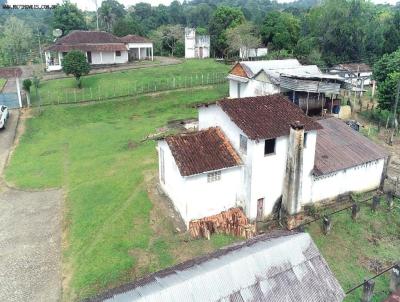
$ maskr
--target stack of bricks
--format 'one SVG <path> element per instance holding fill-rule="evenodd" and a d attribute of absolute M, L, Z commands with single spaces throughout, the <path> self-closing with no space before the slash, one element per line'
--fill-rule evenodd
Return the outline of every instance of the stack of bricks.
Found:
<path fill-rule="evenodd" d="M 232 208 L 219 214 L 203 218 L 198 220 L 194 220 L 190 222 L 189 227 L 189 232 L 192 238 L 205 238 L 210 239 L 210 236 L 214 233 L 220 233 L 227 234 L 239 237 L 251 238 L 255 233 L 255 227 L 249 223 L 248 219 L 244 213 L 241 208 Z"/>

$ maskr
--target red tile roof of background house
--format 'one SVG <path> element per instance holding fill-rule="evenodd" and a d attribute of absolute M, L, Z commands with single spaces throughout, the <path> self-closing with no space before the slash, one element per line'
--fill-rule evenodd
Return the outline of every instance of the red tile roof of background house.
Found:
<path fill-rule="evenodd" d="M 126 46 L 119 38 L 115 36 L 110 33 L 101 31 L 83 31 L 77 30 L 71 32 L 65 36 L 60 38 L 52 45 L 46 48 L 46 50 L 64 52 L 73 50 L 92 51 L 106 51 L 110 52 L 115 51 L 122 51 L 127 50 Z"/>
<path fill-rule="evenodd" d="M 165 138 L 175 160 L 181 175 L 184 176 L 188 176 L 211 171 L 219 170 L 236 166 L 241 165 L 241 159 L 223 133 L 221 129 L 217 127 L 207 129 L 196 132 L 169 136 Z"/>
<path fill-rule="evenodd" d="M 318 176 L 327 174 L 353 167 L 376 160 L 388 157 L 388 152 L 382 147 L 376 144 L 353 129 L 344 122 L 335 118 L 328 118 L 328 119 L 317 121 L 324 129 L 318 131 L 314 167 L 314 174 Z"/>
<path fill-rule="evenodd" d="M 127 35 L 123 37 L 118 38 L 124 43 L 150 43 L 153 42 L 149 39 L 148 38 L 136 35 Z"/>
<path fill-rule="evenodd" d="M 231 119 L 249 138 L 254 140 L 275 138 L 277 137 L 289 135 L 290 131 L 290 125 L 295 122 L 299 122 L 305 126 L 305 131 L 317 130 L 322 128 L 319 124 L 314 121 L 303 112 L 301 108 L 290 102 L 285 96 L 278 94 L 263 96 L 232 99 L 224 99 L 216 102 Z"/>

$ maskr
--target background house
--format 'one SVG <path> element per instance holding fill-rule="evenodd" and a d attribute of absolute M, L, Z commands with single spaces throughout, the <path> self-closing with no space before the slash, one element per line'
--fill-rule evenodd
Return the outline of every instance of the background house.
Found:
<path fill-rule="evenodd" d="M 299 302 L 320 301 L 338 302 L 343 301 L 345 294 L 308 233 L 273 232 L 253 238 L 245 242 L 221 249 L 204 257 L 193 259 L 164 270 L 155 273 L 141 280 L 123 285 L 119 288 L 113 289 L 91 300 L 96 301 L 130 302 L 137 301 L 168 301 L 172 302 L 191 301 L 267 301 L 271 302 L 286 301 L 295 301 Z"/>
<path fill-rule="evenodd" d="M 268 54 L 268 48 L 263 45 L 260 46 L 256 48 L 251 48 L 241 47 L 239 51 L 239 57 L 242 59 L 257 58 L 265 56 Z"/>
<path fill-rule="evenodd" d="M 332 118 L 316 122 L 304 114 L 302 110 L 282 95 L 274 95 L 236 99 L 225 99 L 212 103 L 208 103 L 199 107 L 199 132 L 166 137 L 158 141 L 160 183 L 187 225 L 192 220 L 214 215 L 232 207 L 240 206 L 251 220 L 261 220 L 283 207 L 290 216 L 299 213 L 304 205 L 331 200 L 345 193 L 366 191 L 379 188 L 387 154 L 385 150 L 349 127 L 342 121 Z"/>
<path fill-rule="evenodd" d="M 371 84 L 372 74 L 372 68 L 368 65 L 364 63 L 350 63 L 346 64 L 339 64 L 332 67 L 329 72 L 335 74 L 337 74 L 346 79 L 347 81 L 355 86 L 361 87 L 362 86 Z"/>
<path fill-rule="evenodd" d="M 67 35 L 59 39 L 52 45 L 45 49 L 46 67 L 47 71 L 61 70 L 61 62 L 64 56 L 71 50 L 79 50 L 85 53 L 88 62 L 93 65 L 125 64 L 130 60 L 136 60 L 153 59 L 153 44 L 146 38 L 130 35 L 120 38 L 113 35 L 107 32 L 97 31 L 82 31 L 78 30 L 71 32 Z"/>
<path fill-rule="evenodd" d="M 196 34 L 196 30 L 193 28 L 185 28 L 185 58 L 209 58 L 210 56 L 210 36 L 208 35 L 198 35 Z"/>
<path fill-rule="evenodd" d="M 344 79 L 337 75 L 322 73 L 316 65 L 301 65 L 298 60 L 292 59 L 282 60 L 248 61 L 239 62 L 233 67 L 228 76 L 229 82 L 229 94 L 231 98 L 257 96 L 278 93 L 282 93 L 288 96 L 292 101 L 303 109 L 307 114 L 312 113 L 319 114 L 325 108 L 334 113 L 335 106 L 341 105 L 336 99 L 340 93 L 340 89 L 345 87 Z"/>

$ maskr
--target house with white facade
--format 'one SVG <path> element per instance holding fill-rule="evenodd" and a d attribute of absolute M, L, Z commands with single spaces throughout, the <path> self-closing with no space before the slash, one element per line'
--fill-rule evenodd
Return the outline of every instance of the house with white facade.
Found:
<path fill-rule="evenodd" d="M 229 94 L 231 98 L 259 96 L 280 93 L 284 94 L 307 113 L 315 112 L 317 114 L 326 109 L 333 112 L 336 106 L 341 106 L 337 97 L 340 93 L 340 89 L 344 87 L 345 83 L 344 78 L 338 75 L 328 74 L 322 73 L 317 65 L 303 65 L 296 59 L 281 60 L 244 61 L 239 62 L 232 68 L 228 76 L 229 84 Z"/>
<path fill-rule="evenodd" d="M 255 48 L 249 48 L 245 46 L 239 48 L 239 57 L 242 59 L 246 60 L 250 58 L 258 58 L 266 56 L 268 53 L 268 48 L 264 46 L 260 46 Z"/>
<path fill-rule="evenodd" d="M 373 190 L 380 186 L 388 153 L 385 150 L 349 127 L 343 122 L 334 118 L 316 121 L 307 116 L 299 107 L 280 94 L 264 96 L 230 99 L 224 99 L 199 106 L 198 131 L 164 137 L 158 140 L 159 168 L 159 178 L 162 189 L 170 198 L 186 224 L 193 220 L 211 216 L 233 207 L 241 207 L 251 220 L 262 220 L 282 209 L 289 215 L 294 215 L 302 211 L 305 205 L 331 201 L 344 194 Z"/>
<path fill-rule="evenodd" d="M 368 64 L 362 63 L 349 63 L 345 64 L 339 64 L 332 67 L 329 72 L 333 74 L 337 74 L 343 77 L 350 83 L 358 87 L 371 85 L 372 81 L 372 68 Z"/>
<path fill-rule="evenodd" d="M 139 60 L 153 60 L 153 45 L 151 41 L 146 38 L 134 35 L 130 35 L 123 37 L 117 37 L 108 32 L 98 31 L 86 31 L 76 30 L 60 38 L 52 45 L 45 49 L 46 71 L 56 71 L 62 68 L 61 63 L 64 56 L 71 50 L 81 50 L 86 56 L 88 62 L 92 65 L 96 66 L 118 64 L 125 64 L 132 61 Z"/>
<path fill-rule="evenodd" d="M 199 59 L 205 58 L 209 58 L 210 56 L 210 36 L 208 35 L 200 35 L 196 34 L 196 30 L 193 28 L 185 28 L 185 58 L 201 58 Z"/>

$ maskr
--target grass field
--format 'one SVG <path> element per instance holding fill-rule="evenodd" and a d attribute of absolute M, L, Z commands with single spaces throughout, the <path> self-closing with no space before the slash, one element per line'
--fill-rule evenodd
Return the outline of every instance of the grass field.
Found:
<path fill-rule="evenodd" d="M 382 202 L 378 212 L 372 212 L 369 204 L 361 206 L 360 216 L 355 223 L 351 218 L 350 209 L 332 216 L 333 222 L 333 229 L 331 234 L 324 236 L 321 231 L 321 226 L 319 222 L 311 224 L 307 231 L 311 234 L 315 242 L 330 266 L 345 291 L 363 282 L 364 278 L 370 278 L 387 267 L 400 260 L 400 201 L 397 200 L 395 209 L 391 212 L 389 212 L 386 204 Z M 389 272 L 375 279 L 376 282 L 373 301 L 379 302 L 388 296 L 389 288 Z M 346 296 L 345 302 L 356 302 L 360 301 L 361 293 L 361 288 Z"/>
<path fill-rule="evenodd" d="M 213 236 L 211 241 L 191 241 L 184 235 L 176 234 L 173 225 L 158 202 L 152 186 L 156 181 L 157 159 L 154 141 L 141 142 L 143 138 L 171 120 L 196 117 L 196 110 L 188 105 L 198 102 L 217 99 L 227 94 L 225 85 L 196 89 L 101 103 L 87 106 L 51 106 L 27 120 L 26 129 L 6 171 L 6 180 L 22 188 L 36 188 L 63 187 L 66 193 L 66 233 L 64 255 L 64 276 L 69 282 L 64 289 L 64 300 L 72 300 L 89 296 L 103 290 L 222 246 L 232 242 L 234 238 L 223 236 Z M 353 222 L 348 211 L 333 216 L 333 231 L 328 237 L 321 234 L 319 223 L 312 223 L 308 229 L 345 291 L 374 274 L 370 266 L 379 265 L 384 267 L 400 259 L 400 219 L 399 200 L 395 210 L 389 213 L 383 203 L 378 212 L 372 213 L 367 206 L 363 206 L 359 221 Z M 377 279 L 375 301 L 379 301 L 387 292 L 388 274 Z M 360 300 L 360 289 L 346 298 L 345 302 L 354 302 Z"/>
<path fill-rule="evenodd" d="M 117 101 L 87 106 L 61 107 L 48 107 L 40 114 L 28 120 L 26 130 L 6 172 L 6 180 L 22 188 L 37 188 L 64 187 L 67 197 L 66 203 L 67 213 L 67 247 L 64 252 L 65 260 L 64 273 L 71 271 L 72 279 L 65 293 L 67 300 L 85 297 L 106 288 L 212 250 L 233 241 L 231 237 L 221 236 L 214 237 L 211 241 L 187 241 L 186 235 L 178 235 L 174 233 L 173 225 L 149 198 L 149 190 L 156 181 L 157 158 L 154 141 L 140 141 L 170 120 L 196 116 L 196 110 L 187 105 L 196 102 L 217 99 L 227 94 L 225 85 L 217 87 L 165 94 L 158 96 L 148 96 L 126 101 Z"/>
<path fill-rule="evenodd" d="M 44 81 L 40 84 L 39 93 L 41 104 L 49 104 L 63 102 L 77 102 L 87 100 L 93 100 L 104 99 L 116 96 L 134 95 L 146 92 L 150 92 L 197 86 L 209 83 L 215 83 L 225 78 L 230 66 L 209 59 L 205 60 L 188 60 L 176 65 L 118 71 L 118 72 L 89 75 L 82 78 L 83 89 L 76 89 L 76 82 L 74 78 L 67 78 Z M 39 98 L 35 92 L 32 93 L 32 102 L 37 105 Z"/>
<path fill-rule="evenodd" d="M 0 92 L 3 87 L 7 80 L 3 78 L 0 78 Z"/>

